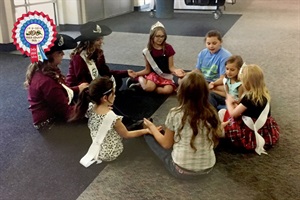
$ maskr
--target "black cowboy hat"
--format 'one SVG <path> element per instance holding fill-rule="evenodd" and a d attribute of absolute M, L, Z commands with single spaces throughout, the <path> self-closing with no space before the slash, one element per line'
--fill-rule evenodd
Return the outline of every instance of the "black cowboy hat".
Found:
<path fill-rule="evenodd" d="M 67 35 L 63 34 L 57 34 L 56 37 L 57 38 L 55 42 L 54 41 L 54 46 L 53 46 L 49 49 L 51 50 L 45 53 L 50 54 L 56 51 L 60 51 L 70 49 L 74 49 L 77 45 L 77 43 L 75 39 Z"/>
<path fill-rule="evenodd" d="M 100 25 L 95 22 L 89 21 L 91 22 L 84 23 L 86 24 L 81 25 L 80 30 L 80 34 L 82 34 L 75 39 L 77 41 L 93 41 L 97 39 L 102 36 L 106 36 L 110 34 L 111 34 L 112 30 L 108 27 L 104 25 Z"/>

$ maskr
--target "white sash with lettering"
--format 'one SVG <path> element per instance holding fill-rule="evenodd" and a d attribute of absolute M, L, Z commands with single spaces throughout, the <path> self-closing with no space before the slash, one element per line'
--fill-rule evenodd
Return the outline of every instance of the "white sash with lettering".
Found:
<path fill-rule="evenodd" d="M 69 87 L 62 83 L 61 84 L 66 91 L 68 96 L 69 101 L 68 102 L 68 106 L 70 104 L 74 96 L 74 94 L 73 90 L 69 88 Z"/>
<path fill-rule="evenodd" d="M 85 156 L 81 158 L 80 162 L 83 166 L 87 168 L 88 167 L 95 162 L 98 164 L 102 162 L 103 161 L 99 159 L 98 156 L 101 150 L 101 144 L 102 144 L 105 137 L 110 129 L 113 122 L 116 117 L 116 115 L 113 111 L 109 111 L 104 118 L 102 123 L 98 128 L 97 134 L 95 138 L 93 140 L 91 146 L 90 146 L 88 151 Z"/>
<path fill-rule="evenodd" d="M 86 52 L 85 50 L 81 52 L 80 55 L 83 59 L 87 65 L 88 68 L 91 75 L 93 81 L 96 77 L 100 76 L 98 70 L 94 61 L 93 60 L 89 60 L 89 62 L 86 57 Z M 115 84 L 116 86 L 115 80 L 112 74 L 110 78 L 113 82 L 115 87 Z"/>
<path fill-rule="evenodd" d="M 268 102 L 264 109 L 254 124 L 253 121 L 251 117 L 246 116 L 242 116 L 242 119 L 247 126 L 252 130 L 254 131 L 256 140 L 256 146 L 255 150 L 260 156 L 261 154 L 262 153 L 267 154 L 267 153 L 264 148 L 265 142 L 264 138 L 258 133 L 258 131 L 265 123 L 268 117 L 268 115 L 270 107 L 269 102 Z"/>
<path fill-rule="evenodd" d="M 87 60 L 86 53 L 85 49 L 84 51 L 81 52 L 80 55 L 83 59 L 87 65 L 88 68 L 91 75 L 92 79 L 93 80 L 100 75 L 99 74 L 99 73 L 95 63 L 93 60 Z"/>
<path fill-rule="evenodd" d="M 157 74 L 163 78 L 171 80 L 173 80 L 173 75 L 171 74 L 167 74 L 162 72 L 161 70 L 157 65 L 150 53 L 148 49 L 146 48 L 144 49 L 143 50 L 143 54 L 146 58 L 152 68 Z"/>

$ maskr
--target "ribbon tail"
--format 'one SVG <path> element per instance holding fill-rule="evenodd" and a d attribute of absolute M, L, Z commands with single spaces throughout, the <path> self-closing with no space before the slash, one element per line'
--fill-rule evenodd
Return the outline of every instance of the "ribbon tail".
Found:
<path fill-rule="evenodd" d="M 38 50 L 37 45 L 30 45 L 30 55 L 31 61 L 32 63 L 37 62 L 38 62 Z"/>
<path fill-rule="evenodd" d="M 260 155 L 263 153 L 263 154 L 267 154 L 266 150 L 264 149 L 265 141 L 263 137 L 258 133 L 256 129 L 253 131 L 255 131 L 256 143 L 256 145 L 255 152 Z"/>
<path fill-rule="evenodd" d="M 44 51 L 40 45 L 38 45 L 39 49 L 39 60 L 43 62 L 45 60 L 47 60 L 47 58 Z"/>

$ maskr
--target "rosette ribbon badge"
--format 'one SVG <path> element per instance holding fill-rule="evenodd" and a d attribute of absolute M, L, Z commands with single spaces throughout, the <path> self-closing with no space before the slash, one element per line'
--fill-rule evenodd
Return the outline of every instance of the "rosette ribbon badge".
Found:
<path fill-rule="evenodd" d="M 32 63 L 46 60 L 45 52 L 49 51 L 52 46 L 53 46 L 56 39 L 56 33 L 57 35 L 56 27 L 52 19 L 47 15 L 42 12 L 36 12 L 38 11 L 30 12 L 22 15 L 22 17 L 18 18 L 16 22 L 12 31 L 13 32 L 12 39 L 13 37 L 13 42 L 17 49 L 31 58 Z"/>

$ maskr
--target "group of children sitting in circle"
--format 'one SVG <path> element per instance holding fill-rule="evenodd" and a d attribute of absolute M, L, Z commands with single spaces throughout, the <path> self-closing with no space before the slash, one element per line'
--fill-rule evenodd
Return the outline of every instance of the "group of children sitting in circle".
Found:
<path fill-rule="evenodd" d="M 175 52 L 172 46 L 166 42 L 167 36 L 164 25 L 158 22 L 151 26 L 147 47 L 143 51 L 146 65 L 144 70 L 136 72 L 132 70 L 110 70 L 106 63 L 102 48 L 103 38 L 113 32 L 106 26 L 91 22 L 82 25 L 80 29 L 80 36 L 75 39 L 67 35 L 58 34 L 55 44 L 46 54 L 48 59 L 41 62 L 31 63 L 28 68 L 24 85 L 28 90 L 28 99 L 33 118 L 34 127 L 40 130 L 48 130 L 55 122 L 62 121 L 66 122 L 75 121 L 87 117 L 91 136 L 93 141 L 85 156 L 80 161 L 86 168 L 95 162 L 110 161 L 115 160 L 123 151 L 122 139 L 144 136 L 146 143 L 161 160 L 169 172 L 175 177 L 185 179 L 197 178 L 211 171 L 216 162 L 214 150 L 220 141 L 229 141 L 236 147 L 261 154 L 266 153 L 265 149 L 273 146 L 279 138 L 279 127 L 270 114 L 270 95 L 266 86 L 262 69 L 256 64 L 245 65 L 240 55 L 233 55 L 222 47 L 222 38 L 220 32 L 213 30 L 208 32 L 205 37 L 206 48 L 199 53 L 195 69 L 189 72 L 176 68 L 173 59 Z M 129 87 L 141 89 L 147 92 L 155 92 L 161 94 L 168 94 L 177 93 L 178 105 L 170 110 L 166 118 L 164 126 L 158 126 L 148 119 L 143 119 L 143 128 L 136 130 L 128 130 L 122 121 L 123 117 L 114 113 L 114 101 L 123 83 L 123 78 L 128 78 Z M 72 53 L 67 76 L 63 76 L 58 66 L 62 61 L 64 49 L 74 49 Z"/>

